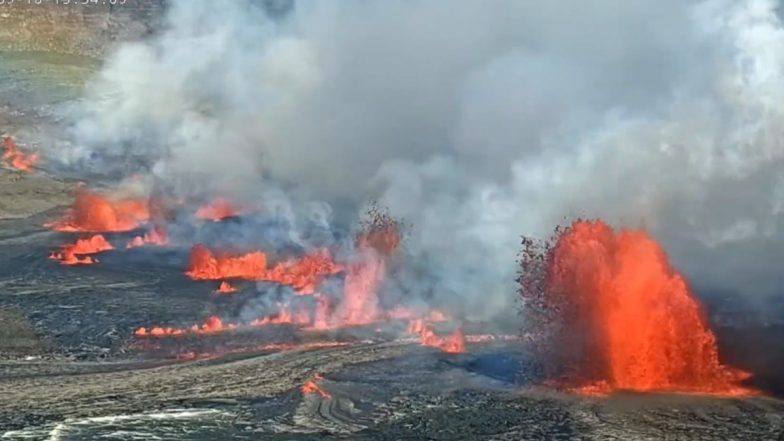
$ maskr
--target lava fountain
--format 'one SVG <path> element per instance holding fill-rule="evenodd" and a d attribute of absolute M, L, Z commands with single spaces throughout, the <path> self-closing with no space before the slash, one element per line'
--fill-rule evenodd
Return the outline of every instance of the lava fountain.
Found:
<path fill-rule="evenodd" d="M 625 229 L 617 232 L 601 221 L 577 221 L 568 228 L 556 230 L 555 238 L 537 253 L 528 246 L 522 257 L 521 293 L 533 315 L 548 318 L 537 322 L 550 330 L 549 347 L 560 351 L 555 357 L 567 370 L 567 387 L 584 392 L 604 393 L 616 390 L 689 392 L 694 393 L 743 394 L 752 392 L 737 385 L 750 375 L 720 364 L 715 336 L 709 328 L 703 309 L 688 287 L 682 275 L 672 268 L 662 247 L 644 231 Z M 531 272 L 538 268 L 545 271 L 537 275 Z"/>
<path fill-rule="evenodd" d="M 39 157 L 37 153 L 32 153 L 26 154 L 18 149 L 18 147 L 13 137 L 9 136 L 5 136 L 3 139 L 3 146 L 4 148 L 3 159 L 7 161 L 10 166 L 21 171 L 27 172 L 31 172 L 33 167 L 37 165 L 39 161 Z"/>
<path fill-rule="evenodd" d="M 83 188 L 77 188 L 74 204 L 64 218 L 44 225 L 47 227 L 62 232 L 122 232 L 134 230 L 149 219 L 149 211 L 146 202 L 133 199 L 127 199 L 113 200 Z"/>
<path fill-rule="evenodd" d="M 49 258 L 60 262 L 65 265 L 80 265 L 93 264 L 98 262 L 89 255 L 115 249 L 102 235 L 95 235 L 88 238 L 78 240 L 73 244 L 67 244 L 62 247 L 61 251 L 50 254 Z"/>
<path fill-rule="evenodd" d="M 169 243 L 166 229 L 162 227 L 156 227 L 143 235 L 135 236 L 126 246 L 127 249 L 141 247 L 146 245 L 163 246 Z"/>

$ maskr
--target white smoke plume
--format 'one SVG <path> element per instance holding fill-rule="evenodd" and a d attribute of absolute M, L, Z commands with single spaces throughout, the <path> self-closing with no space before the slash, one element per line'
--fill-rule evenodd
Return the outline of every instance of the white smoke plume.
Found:
<path fill-rule="evenodd" d="M 173 1 L 165 29 L 150 41 L 120 46 L 94 81 L 73 131 L 78 146 L 69 160 L 143 157 L 154 173 L 183 192 L 226 194 L 253 200 L 271 180 L 314 199 L 358 203 L 373 197 L 413 224 L 407 250 L 429 275 L 425 288 L 441 298 L 453 298 L 481 317 L 511 309 L 518 235 L 543 236 L 566 217 L 599 216 L 619 226 L 645 226 L 662 241 L 677 265 L 699 286 L 761 298 L 781 292 L 780 262 L 784 256 L 784 137 L 784 29 L 774 0 L 702 0 L 570 1 L 390 0 L 296 1 L 284 15 L 269 16 L 269 2 Z"/>

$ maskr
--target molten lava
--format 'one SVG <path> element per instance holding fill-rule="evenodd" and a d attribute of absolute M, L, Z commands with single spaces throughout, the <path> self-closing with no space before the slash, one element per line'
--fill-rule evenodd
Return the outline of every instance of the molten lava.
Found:
<path fill-rule="evenodd" d="M 239 326 L 235 324 L 225 324 L 219 317 L 215 316 L 211 316 L 201 325 L 193 325 L 190 329 L 191 332 L 197 334 L 209 334 L 221 332 L 227 330 L 233 330 L 238 328 Z"/>
<path fill-rule="evenodd" d="M 379 304 L 378 292 L 386 274 L 387 259 L 397 250 L 401 240 L 400 227 L 398 221 L 373 206 L 368 212 L 369 220 L 364 223 L 364 228 L 357 237 L 356 242 L 358 253 L 356 260 L 349 265 L 345 281 L 344 296 L 337 318 L 341 326 L 365 325 L 379 320 L 382 316 Z"/>
<path fill-rule="evenodd" d="M 288 305 L 279 305 L 279 312 L 274 315 L 254 320 L 249 324 L 252 326 L 280 325 L 287 324 L 305 326 L 309 326 L 311 323 L 310 314 L 308 310 L 304 308 L 297 308 L 294 312 Z"/>
<path fill-rule="evenodd" d="M 301 388 L 301 392 L 304 394 L 319 394 L 323 398 L 331 398 L 331 394 L 329 393 L 320 386 L 319 382 L 323 381 L 324 377 L 317 373 L 316 373 L 312 379 L 305 382 Z"/>
<path fill-rule="evenodd" d="M 73 244 L 64 245 L 60 251 L 51 253 L 49 258 L 60 262 L 65 265 L 92 264 L 98 262 L 89 255 L 115 249 L 102 235 L 95 235 L 85 239 L 79 239 Z"/>
<path fill-rule="evenodd" d="M 190 262 L 186 275 L 196 280 L 215 280 L 235 278 L 258 281 L 267 281 L 290 285 L 302 294 L 312 294 L 324 277 L 342 272 L 342 267 L 333 260 L 328 250 L 324 249 L 313 252 L 299 259 L 292 259 L 280 262 L 271 269 L 267 269 L 267 256 L 264 252 L 256 251 L 239 256 L 223 255 L 216 256 L 205 245 L 197 245 L 192 248 Z"/>
<path fill-rule="evenodd" d="M 197 219 L 208 220 L 215 222 L 219 222 L 225 219 L 238 216 L 241 212 L 232 203 L 225 199 L 217 199 L 197 209 L 195 215 Z"/>
<path fill-rule="evenodd" d="M 445 352 L 452 353 L 462 353 L 466 351 L 465 346 L 466 340 L 462 330 L 458 328 L 448 337 L 441 337 L 436 334 L 431 325 L 422 319 L 415 319 L 410 322 L 408 330 L 410 333 L 419 335 L 421 342 L 423 346 L 429 346 L 438 348 Z"/>
<path fill-rule="evenodd" d="M 193 279 L 198 280 L 217 280 L 227 278 L 238 278 L 251 280 L 255 280 L 261 274 L 266 273 L 267 261 L 267 257 L 265 253 L 258 251 L 253 252 L 240 256 L 223 255 L 217 256 L 212 253 L 206 246 L 199 244 L 192 246 L 189 266 L 186 274 Z"/>
<path fill-rule="evenodd" d="M 30 172 L 35 165 L 39 162 L 39 156 L 35 153 L 26 154 L 20 151 L 13 137 L 9 136 L 4 136 L 4 150 L 3 159 L 7 161 L 10 166 L 21 171 Z"/>
<path fill-rule="evenodd" d="M 76 192 L 75 203 L 65 218 L 45 225 L 46 227 L 63 232 L 121 232 L 133 230 L 149 218 L 149 213 L 145 202 L 129 199 L 114 201 L 79 187 Z"/>
<path fill-rule="evenodd" d="M 163 246 L 168 244 L 168 237 L 165 228 L 153 228 L 150 232 L 146 233 L 142 236 L 136 236 L 126 245 L 126 249 L 135 248 L 147 245 Z"/>
<path fill-rule="evenodd" d="M 378 304 L 378 291 L 385 274 L 385 263 L 382 257 L 372 250 L 363 250 L 361 259 L 350 265 L 346 276 L 344 288 L 344 296 L 341 306 L 339 319 L 342 326 L 351 326 L 368 324 L 378 320 L 381 315 L 381 311 Z"/>
<path fill-rule="evenodd" d="M 138 328 L 133 334 L 137 337 L 157 337 L 174 336 L 178 336 L 185 335 L 185 331 L 180 329 L 168 327 L 160 327 L 156 326 L 149 329 L 142 327 Z"/>
<path fill-rule="evenodd" d="M 640 391 L 673 391 L 729 394 L 750 392 L 736 385 L 749 375 L 720 364 L 715 336 L 709 328 L 702 307 L 690 291 L 684 278 L 672 268 L 664 251 L 656 241 L 643 231 L 627 230 L 616 231 L 601 221 L 579 221 L 561 232 L 545 261 L 549 262 L 545 299 L 557 313 L 563 329 L 554 345 L 572 352 L 565 358 L 573 372 L 569 381 L 580 390 L 589 393 L 622 389 Z"/>
<path fill-rule="evenodd" d="M 238 291 L 238 289 L 227 282 L 226 281 L 222 281 L 219 286 L 219 288 L 215 291 L 221 294 L 230 294 L 234 293 Z"/>

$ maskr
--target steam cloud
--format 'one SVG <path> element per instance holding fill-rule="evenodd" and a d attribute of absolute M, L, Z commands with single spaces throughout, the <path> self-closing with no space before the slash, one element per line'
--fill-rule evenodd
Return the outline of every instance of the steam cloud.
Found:
<path fill-rule="evenodd" d="M 544 236 L 565 217 L 599 216 L 617 225 L 646 227 L 663 242 L 676 264 L 700 287 L 740 292 L 759 299 L 779 292 L 780 264 L 784 257 L 784 129 L 784 29 L 774 0 L 521 1 L 517 0 L 385 1 L 297 1 L 283 14 L 269 15 L 270 3 L 179 0 L 172 3 L 165 30 L 147 42 L 121 45 L 92 84 L 73 133 L 79 147 L 70 152 L 69 161 L 87 161 L 102 168 L 120 158 L 143 158 L 154 174 L 183 193 L 228 194 L 254 200 L 274 183 L 307 197 L 358 204 L 373 197 L 413 224 L 407 251 L 429 276 L 407 275 L 404 286 L 459 303 L 483 318 L 511 308 L 518 235 Z"/>

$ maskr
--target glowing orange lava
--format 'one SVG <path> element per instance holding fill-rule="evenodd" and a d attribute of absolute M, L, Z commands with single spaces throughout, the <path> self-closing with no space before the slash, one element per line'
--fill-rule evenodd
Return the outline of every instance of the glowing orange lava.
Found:
<path fill-rule="evenodd" d="M 445 352 L 452 353 L 462 353 L 466 350 L 465 345 L 466 341 L 462 330 L 458 327 L 449 337 L 442 337 L 437 335 L 430 324 L 422 319 L 415 319 L 410 322 L 408 329 L 410 333 L 419 335 L 421 342 L 423 346 L 429 346 L 438 348 Z"/>
<path fill-rule="evenodd" d="M 344 297 L 341 304 L 339 320 L 341 326 L 351 326 L 368 324 L 378 320 L 381 314 L 378 302 L 378 289 L 385 276 L 385 261 L 373 250 L 363 252 L 362 258 L 349 266 L 344 285 Z"/>
<path fill-rule="evenodd" d="M 114 201 L 83 188 L 77 188 L 74 205 L 64 219 L 45 224 L 46 227 L 63 232 L 121 232 L 133 230 L 149 218 L 149 213 L 145 202 L 128 199 Z"/>
<path fill-rule="evenodd" d="M 314 330 L 336 329 L 342 327 L 367 325 L 384 320 L 413 320 L 411 330 L 421 337 L 423 344 L 440 348 L 448 352 L 464 352 L 466 339 L 459 329 L 447 337 L 438 337 L 429 324 L 449 320 L 447 315 L 438 310 L 417 311 L 400 305 L 386 312 L 380 304 L 378 295 L 389 264 L 392 269 L 396 261 L 394 254 L 400 243 L 401 238 L 398 223 L 381 212 L 371 212 L 371 218 L 355 241 L 356 253 L 346 265 L 336 263 L 328 249 L 316 250 L 300 258 L 285 259 L 268 269 L 268 255 L 260 250 L 238 255 L 216 254 L 204 245 L 196 245 L 192 248 L 190 261 L 186 274 L 194 280 L 221 280 L 218 293 L 230 293 L 236 291 L 228 279 L 240 279 L 271 282 L 291 286 L 301 295 L 311 295 L 314 301 L 291 299 L 278 304 L 275 312 L 248 322 L 236 323 L 225 323 L 217 317 L 211 317 L 203 324 L 181 329 L 157 327 L 163 330 L 155 334 L 145 329 L 135 335 L 142 337 L 164 335 L 200 334 L 273 325 L 292 325 Z M 343 297 L 338 299 L 318 290 L 324 278 L 344 271 L 345 275 Z"/>
<path fill-rule="evenodd" d="M 142 236 L 135 236 L 126 246 L 127 249 L 135 248 L 147 245 L 163 246 L 169 244 L 166 230 L 162 228 L 153 228 L 150 232 L 146 233 Z"/>
<path fill-rule="evenodd" d="M 267 269 L 267 256 L 264 252 L 256 251 L 239 256 L 223 255 L 215 255 L 205 245 L 197 245 L 192 248 L 190 262 L 186 275 L 197 280 L 215 280 L 235 278 L 258 281 L 267 281 L 290 285 L 302 294 L 312 294 L 325 276 L 336 274 L 342 270 L 341 266 L 334 262 L 328 250 L 324 249 L 315 251 L 299 259 L 292 259 L 280 262 L 271 269 Z"/>
<path fill-rule="evenodd" d="M 186 274 L 194 280 L 217 280 L 227 278 L 237 278 L 255 280 L 261 274 L 266 273 L 267 261 L 267 255 L 259 250 L 239 256 L 223 255 L 216 256 L 206 246 L 199 244 L 192 247 L 189 266 Z"/>
<path fill-rule="evenodd" d="M 304 308 L 298 308 L 293 311 L 288 305 L 279 305 L 279 312 L 274 315 L 254 320 L 249 325 L 254 326 L 279 325 L 286 324 L 308 326 L 311 324 L 310 314 L 308 310 Z"/>
<path fill-rule="evenodd" d="M 371 207 L 369 214 L 370 220 L 366 222 L 364 229 L 358 236 L 356 240 L 358 255 L 354 262 L 349 265 L 344 286 L 344 296 L 337 319 L 341 326 L 365 325 L 377 321 L 382 315 L 379 305 L 378 292 L 386 274 L 386 259 L 395 252 L 401 242 L 401 235 L 398 222 L 390 217 L 385 213 Z"/>
<path fill-rule="evenodd" d="M 312 379 L 305 382 L 301 388 L 301 392 L 304 394 L 317 394 L 321 395 L 321 397 L 326 399 L 331 398 L 331 394 L 322 388 L 319 383 L 324 380 L 324 377 L 317 373 L 316 373 Z"/>
<path fill-rule="evenodd" d="M 20 151 L 13 137 L 9 136 L 4 136 L 4 150 L 3 159 L 7 161 L 10 166 L 21 171 L 30 172 L 35 165 L 39 162 L 39 157 L 37 153 L 26 154 Z"/>
<path fill-rule="evenodd" d="M 193 325 L 190 329 L 191 332 L 197 334 L 209 334 L 216 333 L 228 330 L 234 330 L 240 327 L 236 324 L 231 324 L 233 323 L 225 324 L 218 316 L 211 316 L 201 325 Z"/>
<path fill-rule="evenodd" d="M 601 221 L 578 221 L 562 233 L 553 247 L 549 275 L 549 290 L 553 296 L 565 296 L 569 306 L 565 325 L 577 335 L 570 340 L 579 355 L 574 368 L 580 378 L 574 378 L 576 389 L 591 393 L 616 390 L 665 391 L 730 394 L 751 392 L 738 386 L 738 382 L 748 377 L 746 373 L 720 364 L 715 336 L 709 328 L 701 305 L 691 293 L 684 278 L 672 268 L 662 247 L 644 231 L 622 230 L 617 232 Z"/>
<path fill-rule="evenodd" d="M 102 235 L 95 235 L 85 239 L 79 239 L 73 244 L 64 245 L 60 251 L 51 253 L 49 258 L 60 262 L 65 265 L 92 264 L 98 262 L 89 255 L 115 249 Z"/>
<path fill-rule="evenodd" d="M 262 318 L 256 319 L 247 324 L 227 323 L 217 316 L 210 316 L 201 325 L 194 325 L 189 328 L 180 328 L 155 326 L 149 329 L 142 327 L 135 331 L 134 335 L 138 337 L 157 337 L 180 336 L 191 334 L 201 335 L 218 333 L 271 325 L 280 325 L 289 324 L 306 326 L 310 324 L 310 315 L 307 309 L 301 308 L 293 312 L 287 305 L 280 305 L 280 309 L 278 313 Z"/>
<path fill-rule="evenodd" d="M 168 327 L 162 327 L 156 326 L 149 329 L 142 327 L 138 328 L 133 334 L 137 337 L 157 337 L 174 336 L 178 336 L 185 335 L 185 331 L 181 329 L 174 328 Z"/>
<path fill-rule="evenodd" d="M 238 216 L 240 214 L 240 210 L 235 207 L 232 203 L 225 199 L 219 198 L 197 209 L 195 214 L 196 218 L 204 220 L 209 220 L 214 222 L 218 222 L 227 218 Z"/>
<path fill-rule="evenodd" d="M 230 294 L 234 293 L 238 291 L 238 289 L 227 282 L 226 281 L 222 281 L 219 286 L 219 288 L 215 291 L 221 294 Z"/>

